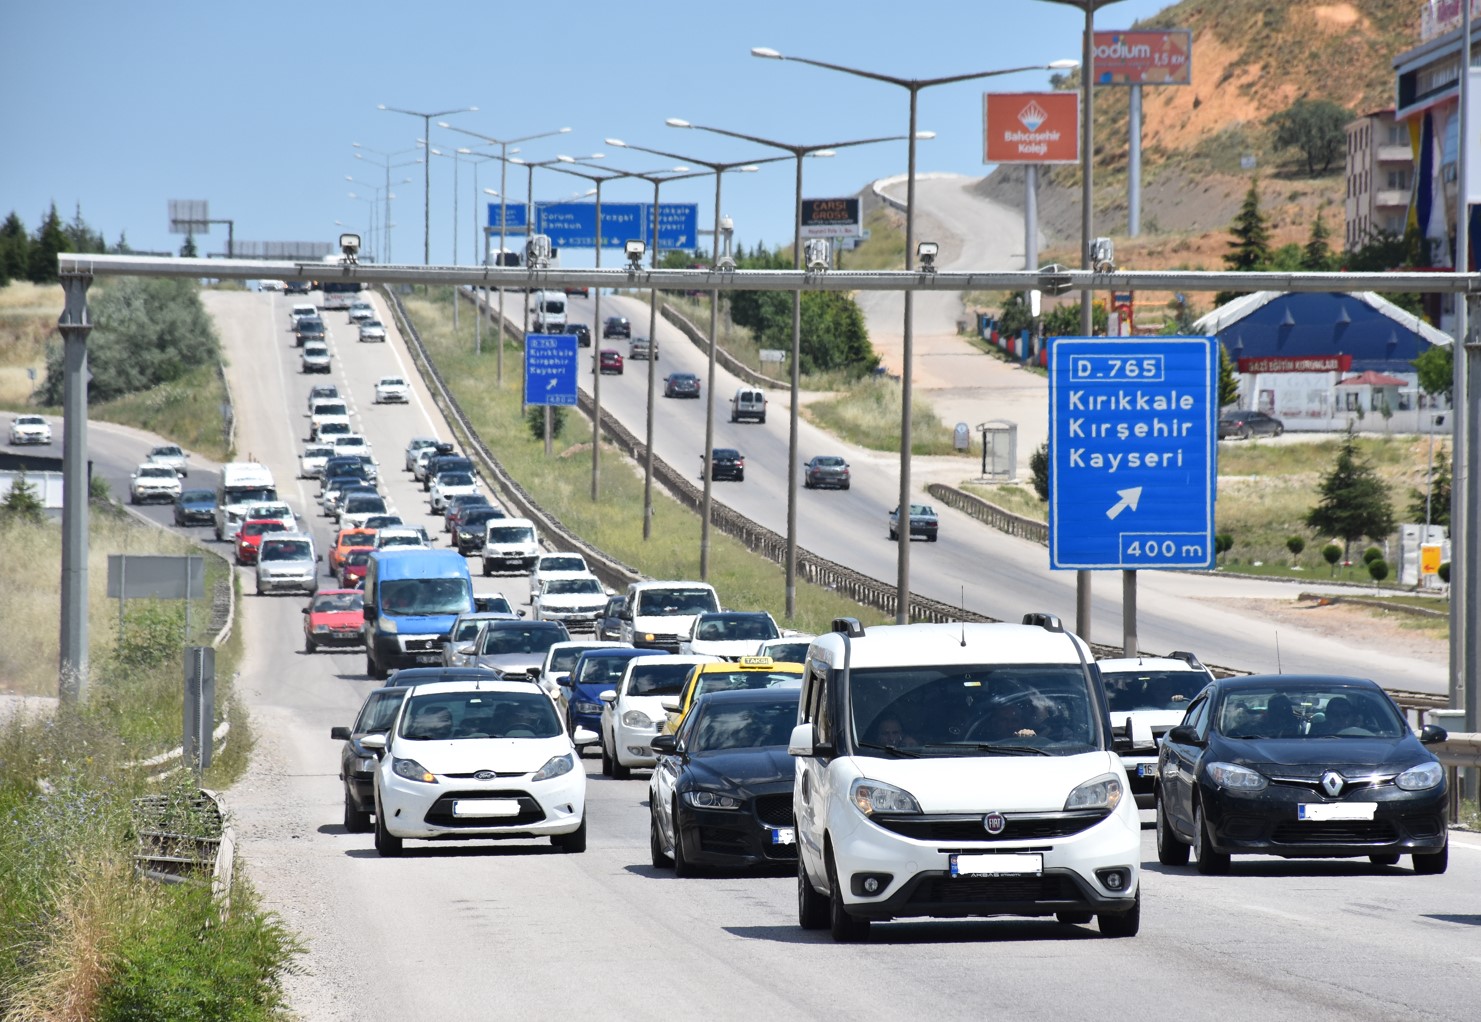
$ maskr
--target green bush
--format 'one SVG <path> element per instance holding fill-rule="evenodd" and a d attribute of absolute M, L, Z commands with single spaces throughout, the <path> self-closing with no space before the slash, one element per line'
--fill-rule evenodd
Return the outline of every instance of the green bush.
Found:
<path fill-rule="evenodd" d="M 1033 488 L 1041 500 L 1047 502 L 1049 498 L 1049 467 L 1048 444 L 1046 440 L 1032 454 L 1030 460 L 1030 466 Z"/>
<path fill-rule="evenodd" d="M 1380 557 L 1367 561 L 1367 567 L 1368 573 L 1375 582 L 1382 582 L 1389 574 L 1390 569 L 1386 561 Z"/>
<path fill-rule="evenodd" d="M 1383 551 L 1379 548 L 1375 546 L 1370 546 L 1365 549 L 1362 554 L 1362 560 L 1364 564 L 1370 564 L 1377 560 L 1382 559 L 1383 555 Z"/>
<path fill-rule="evenodd" d="M 174 658 L 178 660 L 184 645 L 183 607 L 176 602 L 131 600 L 126 604 L 123 630 L 115 650 L 114 659 L 118 666 L 127 671 L 150 668 Z"/>
<path fill-rule="evenodd" d="M 1342 555 L 1342 547 L 1334 543 L 1329 543 L 1322 548 L 1321 554 L 1335 576 L 1335 568 Z"/>
<path fill-rule="evenodd" d="M 1437 574 L 1441 581 L 1448 584 L 1450 582 L 1451 568 L 1450 562 L 1443 562 L 1438 569 Z"/>
<path fill-rule="evenodd" d="M 1291 536 L 1286 541 L 1286 546 L 1290 553 L 1295 557 L 1299 557 L 1305 548 L 1306 542 L 1301 536 Z"/>
<path fill-rule="evenodd" d="M 532 436 L 537 440 L 543 440 L 545 433 L 545 406 L 530 406 L 526 413 L 526 423 Z M 566 409 L 560 406 L 551 406 L 551 435 L 553 439 L 561 436 L 565 425 Z"/>

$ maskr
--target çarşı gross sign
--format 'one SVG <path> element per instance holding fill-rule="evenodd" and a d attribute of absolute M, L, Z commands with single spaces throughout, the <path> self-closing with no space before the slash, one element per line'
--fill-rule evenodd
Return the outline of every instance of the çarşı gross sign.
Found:
<path fill-rule="evenodd" d="M 1074 92 L 1053 92 L 1049 93 L 984 93 L 984 162 L 990 164 L 1006 163 L 1073 164 L 1079 162 L 1079 94 Z"/>
<path fill-rule="evenodd" d="M 1191 80 L 1191 30 L 1099 31 L 1094 33 L 1094 72 L 1096 85 L 1188 85 Z"/>
<path fill-rule="evenodd" d="M 802 199 L 801 236 L 805 238 L 858 237 L 861 229 L 860 202 L 859 197 L 824 199 Z"/>

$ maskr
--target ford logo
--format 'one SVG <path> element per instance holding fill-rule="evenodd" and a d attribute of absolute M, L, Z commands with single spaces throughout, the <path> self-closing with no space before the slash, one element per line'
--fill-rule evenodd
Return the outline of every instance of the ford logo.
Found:
<path fill-rule="evenodd" d="M 488 781 L 493 779 L 497 776 L 495 772 L 490 770 L 480 770 L 474 774 L 474 778 L 481 781 Z"/>
<path fill-rule="evenodd" d="M 998 835 L 1003 833 L 1006 828 L 1007 820 L 1001 813 L 995 812 L 986 814 L 983 818 L 983 825 L 987 833 L 991 835 Z"/>

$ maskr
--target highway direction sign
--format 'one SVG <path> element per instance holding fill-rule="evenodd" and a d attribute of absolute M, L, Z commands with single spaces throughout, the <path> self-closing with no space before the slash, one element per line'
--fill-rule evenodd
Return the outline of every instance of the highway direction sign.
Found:
<path fill-rule="evenodd" d="M 572 334 L 527 334 L 525 348 L 525 405 L 577 405 L 577 337 Z"/>
<path fill-rule="evenodd" d="M 1213 535 L 1216 480 L 1218 349 L 1214 337 L 1102 338 L 1051 338 L 1049 342 L 1050 396 L 1049 548 L 1051 569 L 1208 568 L 1214 563 Z"/>
<path fill-rule="evenodd" d="M 500 215 L 502 210 L 504 216 L 503 228 L 507 232 L 524 232 L 528 224 L 528 207 L 523 203 L 488 203 L 488 227 L 494 231 L 500 230 Z"/>

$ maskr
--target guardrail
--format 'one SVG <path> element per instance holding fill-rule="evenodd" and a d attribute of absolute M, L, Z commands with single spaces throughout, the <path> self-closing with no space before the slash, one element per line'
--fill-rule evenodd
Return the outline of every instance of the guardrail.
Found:
<path fill-rule="evenodd" d="M 736 359 L 722 348 L 716 348 L 716 361 L 732 374 L 741 378 L 753 386 L 777 390 L 789 388 L 789 381 L 779 381 L 758 372 Z M 708 357 L 710 346 L 709 340 L 694 323 L 672 306 L 664 305 L 661 309 L 662 315 Z"/>
<path fill-rule="evenodd" d="M 1459 733 L 1451 732 L 1445 742 L 1432 744 L 1429 748 L 1437 757 L 1446 770 L 1452 823 L 1457 819 L 1460 808 L 1460 788 L 1458 775 L 1460 769 L 1470 767 L 1481 767 L 1481 733 Z"/>
<path fill-rule="evenodd" d="M 941 503 L 963 512 L 1008 535 L 1048 546 L 1048 531 L 1047 524 L 1012 513 L 974 495 L 945 484 L 932 483 L 927 486 L 927 491 Z"/>

